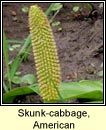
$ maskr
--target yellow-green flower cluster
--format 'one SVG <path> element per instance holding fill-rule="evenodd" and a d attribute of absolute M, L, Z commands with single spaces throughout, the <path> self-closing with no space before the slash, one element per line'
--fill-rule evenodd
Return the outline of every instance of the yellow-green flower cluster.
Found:
<path fill-rule="evenodd" d="M 31 37 L 33 50 L 37 73 L 38 83 L 40 87 L 40 92 L 43 99 L 47 101 L 56 100 L 58 99 L 58 95 L 60 80 L 60 67 L 58 57 L 57 50 L 53 35 L 50 25 L 50 24 L 45 14 L 42 10 L 41 8 L 36 5 L 32 6 L 31 5 L 29 12 L 29 22 Z"/>

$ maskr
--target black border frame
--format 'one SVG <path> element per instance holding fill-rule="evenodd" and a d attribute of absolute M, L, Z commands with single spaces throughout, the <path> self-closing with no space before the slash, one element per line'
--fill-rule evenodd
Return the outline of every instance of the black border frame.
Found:
<path fill-rule="evenodd" d="M 95 103 L 87 104 L 80 104 L 72 103 L 74 104 L 68 103 L 61 103 L 63 104 L 59 103 L 58 104 L 56 103 L 46 103 L 42 104 L 44 103 L 35 104 L 31 103 L 25 104 L 2 104 L 3 100 L 3 92 L 2 87 L 3 83 L 1 82 L 1 99 L 0 106 L 106 106 L 105 97 L 106 97 L 105 92 L 105 86 L 104 88 L 105 84 L 105 1 L 1 1 L 1 43 L 2 43 L 3 39 L 2 41 L 3 37 L 3 30 L 2 25 L 3 21 L 2 17 L 3 13 L 2 9 L 3 7 L 3 3 L 52 3 L 54 2 L 59 3 L 57 2 L 66 3 L 87 3 L 85 2 L 94 3 L 92 2 L 99 3 L 103 3 L 104 14 L 103 23 L 103 45 L 104 51 L 103 60 L 104 58 L 103 63 L 103 71 L 104 69 L 103 74 L 103 100 L 104 98 L 103 103 L 98 103 L 100 104 Z M 3 57 L 3 49 L 2 44 L 1 45 L 1 80 L 2 82 L 3 80 L 3 73 L 2 75 L 3 67 L 3 59 L 2 61 Z"/>

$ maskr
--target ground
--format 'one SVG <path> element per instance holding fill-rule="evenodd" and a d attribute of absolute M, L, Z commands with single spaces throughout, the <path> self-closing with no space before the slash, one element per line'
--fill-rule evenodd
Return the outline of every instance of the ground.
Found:
<path fill-rule="evenodd" d="M 99 3 L 92 3 L 97 12 L 97 16 L 93 16 L 92 20 L 86 20 L 81 16 L 75 16 L 72 14 L 72 10 L 73 4 L 71 3 L 64 3 L 64 6 L 54 20 L 55 21 L 60 21 L 62 30 L 60 31 L 59 32 L 58 27 L 52 27 L 54 36 L 57 46 L 59 57 L 60 62 L 61 70 L 62 81 L 66 82 L 73 81 L 78 81 L 84 79 L 98 80 L 100 77 L 96 73 L 100 71 L 100 66 L 103 61 L 103 49 L 102 51 L 98 50 L 103 47 L 103 23 L 102 12 L 99 8 Z M 29 34 L 28 19 L 28 14 L 22 12 L 22 7 L 27 6 L 28 8 L 31 4 L 32 5 L 36 3 L 5 3 L 3 5 L 3 28 L 5 32 L 8 39 L 14 39 L 21 40 L 25 39 L 28 35 Z M 21 71 L 23 75 L 26 74 L 34 74 L 36 75 L 35 67 L 33 59 L 33 56 L 32 51 L 27 60 L 20 65 L 19 71 Z M 32 94 L 34 95 L 27 95 L 23 97 L 18 98 L 13 102 L 16 103 L 40 103 L 41 101 L 40 97 L 38 95 Z M 44 11 L 49 7 L 50 3 L 37 3 L 40 7 L 41 6 Z M 18 52 L 14 51 L 9 53 L 10 59 L 14 59 L 17 53 Z M 3 73 L 5 73 L 6 72 L 5 67 L 3 61 Z"/>

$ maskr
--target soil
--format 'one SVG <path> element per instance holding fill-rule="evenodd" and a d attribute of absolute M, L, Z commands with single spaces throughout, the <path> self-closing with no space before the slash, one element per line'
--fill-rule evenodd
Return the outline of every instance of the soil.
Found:
<path fill-rule="evenodd" d="M 54 20 L 55 21 L 60 21 L 62 30 L 59 31 L 58 27 L 52 27 L 54 36 L 57 46 L 59 57 L 61 69 L 62 81 L 66 82 L 73 81 L 78 81 L 84 79 L 98 80 L 100 77 L 96 74 L 101 70 L 100 66 L 102 62 L 103 64 L 103 13 L 102 8 L 100 11 L 99 4 L 100 3 L 92 3 L 94 10 L 96 10 L 96 14 L 95 15 L 89 14 L 87 9 L 86 9 L 80 13 L 76 14 L 72 12 L 72 7 L 76 4 L 74 3 L 64 3 L 63 7 Z M 35 3 L 3 3 L 3 28 L 9 40 L 10 39 L 22 40 L 24 39 L 28 36 L 29 32 L 28 21 L 28 14 L 22 12 L 22 7 L 26 6 L 29 7 Z M 27 74 L 34 74 L 36 75 L 34 62 L 33 60 L 33 56 L 32 51 L 27 60 L 20 65 L 19 71 L 21 71 L 22 75 Z M 37 95 L 35 94 L 31 94 L 33 95 L 28 95 L 20 97 L 16 97 L 18 98 L 13 102 L 16 103 L 41 103 L 42 99 Z M 37 4 L 42 7 L 42 8 L 45 12 L 48 7 L 49 7 L 50 3 L 36 3 Z M 17 54 L 17 51 L 12 51 L 14 52 L 9 52 L 10 60 L 14 59 Z M 3 62 L 4 73 L 6 72 L 5 67 Z M 81 3 L 77 3 L 77 5 L 81 5 Z M 49 17 L 53 17 L 51 13 Z M 75 100 L 72 102 L 76 102 L 79 100 Z"/>

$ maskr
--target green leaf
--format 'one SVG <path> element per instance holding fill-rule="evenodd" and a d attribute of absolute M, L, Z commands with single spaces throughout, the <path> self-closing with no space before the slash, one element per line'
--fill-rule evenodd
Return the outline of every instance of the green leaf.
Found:
<path fill-rule="evenodd" d="M 32 47 L 30 43 L 29 45 L 25 50 L 25 52 L 24 50 L 20 56 L 22 57 L 23 61 L 26 61 L 28 58 L 29 53 L 30 55 L 31 47 Z"/>
<path fill-rule="evenodd" d="M 31 41 L 31 36 L 29 35 L 26 39 L 23 46 L 22 46 L 21 50 L 20 50 L 18 55 L 19 55 L 23 54 L 28 46 L 30 45 Z"/>
<path fill-rule="evenodd" d="M 17 76 L 14 76 L 12 80 L 12 82 L 16 84 L 20 84 L 21 82 L 21 78 Z"/>
<path fill-rule="evenodd" d="M 8 92 L 8 88 L 3 80 L 3 88 L 5 92 Z"/>
<path fill-rule="evenodd" d="M 7 43 L 15 43 L 20 44 L 24 44 L 25 41 L 23 40 L 15 40 L 7 39 L 7 41 L 6 39 Z"/>
<path fill-rule="evenodd" d="M 32 74 L 26 74 L 28 75 L 24 75 L 21 79 L 21 81 L 22 83 L 33 84 L 36 82 L 36 79 L 34 75 Z"/>
<path fill-rule="evenodd" d="M 52 11 L 56 11 L 61 9 L 63 6 L 61 3 L 55 3 L 53 7 L 52 6 Z"/>
<path fill-rule="evenodd" d="M 73 9 L 74 12 L 78 12 L 80 8 L 79 6 L 74 6 Z"/>
<path fill-rule="evenodd" d="M 8 85 L 5 86 L 7 86 L 7 90 L 11 90 L 11 86 L 10 73 L 9 60 L 8 49 L 8 45 L 6 39 L 5 32 L 3 32 L 3 52 L 6 66 L 7 73 L 8 81 Z"/>
<path fill-rule="evenodd" d="M 55 5 L 55 3 L 51 3 L 53 4 L 50 4 L 49 8 L 46 10 L 45 14 L 48 16 L 52 10 L 52 9 Z"/>
<path fill-rule="evenodd" d="M 10 77 L 11 81 L 12 81 L 15 74 L 19 66 L 20 62 L 19 56 L 17 56 L 13 62 L 11 66 L 10 75 Z"/>
<path fill-rule="evenodd" d="M 30 94 L 34 92 L 35 92 L 38 93 L 39 91 L 38 87 L 35 85 L 32 86 L 22 87 L 20 87 L 16 88 L 11 90 L 11 91 L 4 94 L 3 95 L 3 103 L 13 103 L 14 99 L 18 96 L 23 95 Z M 34 91 L 33 90 L 34 88 Z"/>
<path fill-rule="evenodd" d="M 98 101 L 103 99 L 103 84 L 102 80 L 98 81 L 93 81 L 87 80 L 89 81 L 84 80 L 83 81 L 77 82 L 71 82 L 65 83 L 61 83 L 61 88 L 60 93 L 63 99 L 66 100 L 79 98 L 81 99 L 85 99 L 98 100 Z"/>
<path fill-rule="evenodd" d="M 22 8 L 22 12 L 27 13 L 28 12 L 28 8 L 29 7 L 25 6 L 23 7 Z"/>
<path fill-rule="evenodd" d="M 13 77 L 12 82 L 16 84 L 27 83 L 25 84 L 30 84 L 30 85 L 35 83 L 36 82 L 36 78 L 35 77 L 33 74 L 29 74 L 25 75 L 23 77 L 15 76 Z"/>
<path fill-rule="evenodd" d="M 25 41 L 24 45 L 23 46 L 14 60 L 12 66 L 11 65 L 10 76 L 11 74 L 10 79 L 12 80 L 18 68 L 24 57 L 24 54 L 21 59 L 20 56 L 20 55 L 25 52 L 26 47 L 28 46 L 31 40 L 30 38 L 30 34 Z"/>

